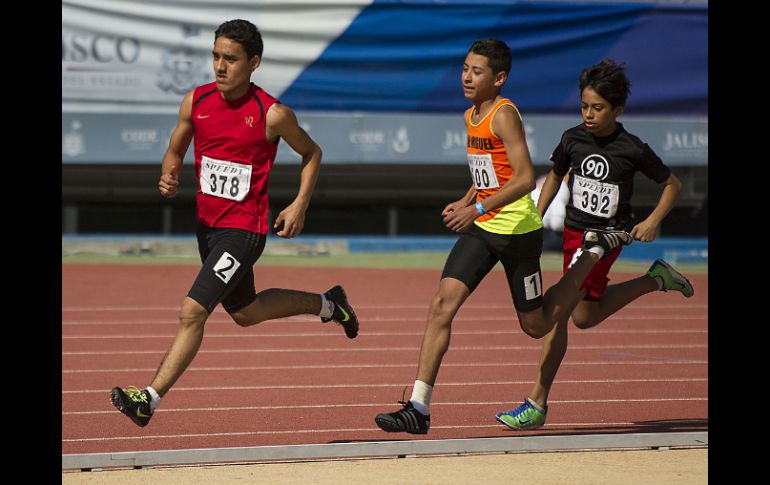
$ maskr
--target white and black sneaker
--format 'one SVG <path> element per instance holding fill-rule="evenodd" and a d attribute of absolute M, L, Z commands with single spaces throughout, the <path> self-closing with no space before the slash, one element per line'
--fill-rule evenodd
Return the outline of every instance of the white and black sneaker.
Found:
<path fill-rule="evenodd" d="M 585 229 L 583 236 L 583 249 L 588 250 L 593 247 L 598 246 L 602 247 L 606 253 L 618 247 L 631 244 L 633 241 L 633 236 L 629 233 L 623 230 L 590 229 Z"/>
<path fill-rule="evenodd" d="M 403 409 L 393 413 L 382 413 L 377 415 L 375 419 L 376 424 L 383 430 L 387 432 L 404 432 L 412 434 L 427 434 L 430 427 L 430 415 L 424 415 L 415 409 L 411 402 L 398 401 L 403 405 Z"/>

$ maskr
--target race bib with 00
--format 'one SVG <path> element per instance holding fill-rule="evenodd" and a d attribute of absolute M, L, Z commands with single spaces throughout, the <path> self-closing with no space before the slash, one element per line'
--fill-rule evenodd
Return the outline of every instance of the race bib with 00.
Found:
<path fill-rule="evenodd" d="M 591 215 L 604 218 L 611 218 L 616 214 L 618 206 L 619 194 L 619 187 L 614 184 L 601 182 L 596 180 L 583 177 L 578 175 L 574 175 L 574 181 L 572 191 L 572 202 L 573 206 L 582 211 Z"/>
<path fill-rule="evenodd" d="M 492 158 L 490 154 L 474 154 L 468 153 L 467 157 L 475 189 L 483 189 L 498 188 L 499 184 L 493 164 Z"/>
<path fill-rule="evenodd" d="M 242 201 L 248 193 L 250 188 L 251 174 L 252 167 L 249 165 L 213 159 L 202 155 L 201 163 L 200 184 L 202 192 L 206 194 L 236 201 Z"/>

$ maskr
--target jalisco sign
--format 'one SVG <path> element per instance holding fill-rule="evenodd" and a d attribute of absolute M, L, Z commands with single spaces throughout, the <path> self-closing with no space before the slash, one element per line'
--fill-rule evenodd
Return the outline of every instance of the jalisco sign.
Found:
<path fill-rule="evenodd" d="M 298 111 L 299 121 L 323 149 L 325 163 L 411 163 L 466 164 L 467 137 L 461 116 L 447 115 L 417 115 L 401 116 L 372 113 L 350 115 Z M 62 116 L 62 159 L 64 163 L 159 163 L 165 151 L 170 134 L 177 121 L 176 114 L 130 114 L 66 112 Z M 708 137 L 688 135 L 708 132 L 708 121 L 700 119 L 690 120 L 640 119 L 624 116 L 623 123 L 628 130 L 647 142 L 667 164 L 675 166 L 708 166 Z M 557 145 L 564 130 L 581 122 L 579 118 L 531 115 L 526 120 L 527 141 L 533 162 L 538 165 L 549 165 L 548 157 L 552 149 Z M 277 163 L 295 163 L 297 159 L 282 143 L 277 156 Z M 544 147 L 536 151 L 532 147 Z"/>

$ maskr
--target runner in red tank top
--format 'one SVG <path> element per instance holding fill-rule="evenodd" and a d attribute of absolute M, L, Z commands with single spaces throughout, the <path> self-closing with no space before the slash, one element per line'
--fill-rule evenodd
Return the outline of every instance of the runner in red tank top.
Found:
<path fill-rule="evenodd" d="M 179 312 L 179 325 L 175 339 L 162 361 L 150 386 L 143 389 L 114 387 L 111 392 L 111 402 L 139 426 L 146 426 L 162 397 L 167 393 L 194 358 L 202 341 L 204 325 L 210 314 L 220 302 L 238 325 L 245 327 L 269 320 L 302 314 L 318 314 L 323 322 L 333 321 L 343 327 L 348 338 L 356 338 L 358 331 L 358 321 L 342 287 L 338 285 L 322 294 L 272 288 L 256 293 L 252 267 L 262 253 L 267 232 L 268 201 L 267 196 L 268 176 L 274 162 L 279 140 L 283 139 L 302 159 L 300 185 L 296 199 L 279 213 L 274 224 L 278 236 L 288 238 L 296 237 L 303 230 L 305 215 L 320 169 L 321 149 L 299 125 L 293 111 L 249 81 L 251 74 L 260 64 L 263 47 L 261 35 L 254 25 L 244 20 L 231 20 L 220 25 L 216 32 L 213 50 L 213 65 L 216 81 L 189 91 L 181 103 L 178 122 L 163 160 L 159 189 L 163 197 L 175 197 L 179 184 L 178 174 L 190 142 L 194 139 L 195 171 L 198 182 L 196 206 L 198 248 L 203 265 Z"/>
<path fill-rule="evenodd" d="M 278 144 L 266 138 L 267 114 L 285 107 L 274 105 L 279 101 L 251 82 L 245 94 L 234 100 L 228 100 L 219 95 L 216 82 L 195 88 L 192 101 L 191 117 L 194 127 L 195 174 L 200 183 L 196 199 L 198 221 L 209 227 L 239 228 L 266 235 L 268 207 L 267 186 L 268 176 L 277 152 Z"/>

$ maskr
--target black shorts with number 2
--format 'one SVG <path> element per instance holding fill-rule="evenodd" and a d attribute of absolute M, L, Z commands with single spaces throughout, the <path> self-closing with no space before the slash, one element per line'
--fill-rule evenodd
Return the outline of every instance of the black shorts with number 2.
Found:
<path fill-rule="evenodd" d="M 490 233 L 473 224 L 462 233 L 448 256 L 441 278 L 451 277 L 462 282 L 473 292 L 486 275 L 500 260 L 505 270 L 508 283 L 516 309 L 520 311 L 530 311 L 542 306 L 542 296 L 543 292 L 540 262 L 543 241 L 542 228 L 527 233 L 510 235 Z"/>
<path fill-rule="evenodd" d="M 196 232 L 199 252 L 203 265 L 187 296 L 198 302 L 211 313 L 220 301 L 227 313 L 232 313 L 250 304 L 256 297 L 254 282 L 253 266 L 259 258 L 264 248 L 266 235 L 235 228 L 211 228 L 200 224 Z"/>

